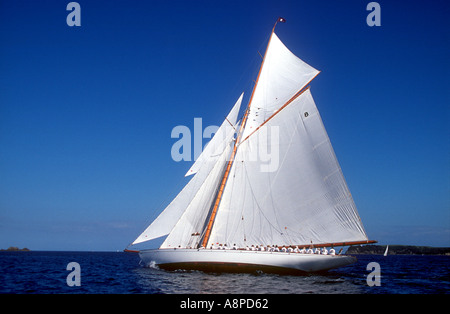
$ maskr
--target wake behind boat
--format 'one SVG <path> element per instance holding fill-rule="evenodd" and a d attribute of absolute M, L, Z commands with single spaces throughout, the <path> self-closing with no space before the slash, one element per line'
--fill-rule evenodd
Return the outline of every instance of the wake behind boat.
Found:
<path fill-rule="evenodd" d="M 270 271 L 289 270 L 307 272 L 321 271 L 344 266 L 354 262 L 356 258 L 337 254 L 312 254 L 296 251 L 300 247 L 324 248 L 377 242 L 368 239 L 317 108 L 308 85 L 320 72 L 293 54 L 281 41 L 275 33 L 275 22 L 256 81 L 241 123 L 237 122 L 243 94 L 239 98 L 218 130 L 185 176 L 194 175 L 190 181 L 165 209 L 131 245 L 166 236 L 165 240 L 158 250 L 143 250 L 139 253 L 144 265 L 155 265 L 167 269 L 183 269 L 249 271 L 257 270 Z M 231 249 L 220 250 L 209 248 L 218 244 Z M 285 22 L 281 17 L 277 22 Z M 287 252 L 279 252 L 280 248 Z"/>

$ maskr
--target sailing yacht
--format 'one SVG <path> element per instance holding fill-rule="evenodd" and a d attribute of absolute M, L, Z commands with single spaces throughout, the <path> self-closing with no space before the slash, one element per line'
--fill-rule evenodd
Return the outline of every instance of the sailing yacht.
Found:
<path fill-rule="evenodd" d="M 316 272 L 344 266 L 356 262 L 354 257 L 334 253 L 328 254 L 307 254 L 303 248 L 321 248 L 373 243 L 367 236 L 308 85 L 320 72 L 300 59 L 287 48 L 275 33 L 276 23 L 286 21 L 280 17 L 273 27 L 253 91 L 242 119 L 238 122 L 238 115 L 243 98 L 241 94 L 215 135 L 186 174 L 193 177 L 174 199 L 131 245 L 166 236 L 159 249 L 140 250 L 139 255 L 143 264 L 171 270 L 186 269 L 223 271 Z"/>

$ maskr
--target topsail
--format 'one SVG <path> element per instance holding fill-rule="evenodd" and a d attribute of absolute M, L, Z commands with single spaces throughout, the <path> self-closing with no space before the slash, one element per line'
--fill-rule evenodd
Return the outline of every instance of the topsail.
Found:
<path fill-rule="evenodd" d="M 299 92 L 315 77 L 319 74 L 319 71 L 307 64 L 292 53 L 281 41 L 274 32 L 270 39 L 258 80 L 253 95 L 249 110 L 248 119 L 242 139 L 244 139 L 258 128 L 264 121 L 275 113 L 294 96 Z"/>

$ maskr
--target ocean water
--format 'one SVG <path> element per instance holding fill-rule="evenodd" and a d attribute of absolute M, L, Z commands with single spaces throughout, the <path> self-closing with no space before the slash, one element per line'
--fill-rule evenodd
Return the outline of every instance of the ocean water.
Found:
<path fill-rule="evenodd" d="M 450 294 L 450 256 L 439 256 L 391 255 L 386 257 L 373 255 L 357 255 L 358 262 L 354 264 L 322 274 L 295 276 L 257 273 L 251 274 L 206 273 L 196 271 L 179 271 L 171 272 L 153 268 L 145 268 L 139 265 L 139 257 L 136 253 L 113 252 L 0 252 L 0 293 L 25 294 L 173 294 Z M 72 268 L 67 271 L 67 265 L 73 261 L 80 265 L 80 286 L 68 286 L 66 278 L 72 274 Z M 367 270 L 367 265 L 373 261 L 380 265 L 380 279 L 379 286 L 368 286 L 367 278 L 373 269 Z"/>

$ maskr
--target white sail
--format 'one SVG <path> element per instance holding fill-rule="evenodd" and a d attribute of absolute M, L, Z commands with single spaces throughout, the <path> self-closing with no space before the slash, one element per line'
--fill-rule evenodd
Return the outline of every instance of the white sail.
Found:
<path fill-rule="evenodd" d="M 177 222 L 191 203 L 208 177 L 233 137 L 234 133 L 234 129 L 229 123 L 236 123 L 237 117 L 243 96 L 242 94 L 210 142 L 213 144 L 210 149 L 206 149 L 194 165 L 195 167 L 192 172 L 196 174 L 175 198 L 153 222 L 138 237 L 132 244 L 133 245 L 167 235 L 173 228 Z"/>
<path fill-rule="evenodd" d="M 319 72 L 292 54 L 273 32 L 272 34 L 257 81 L 236 142 L 233 137 L 242 94 L 220 128 L 186 175 L 194 174 L 193 178 L 161 214 L 132 244 L 169 234 L 158 250 L 144 250 L 139 253 L 145 265 L 155 264 L 164 269 L 230 269 L 264 269 L 269 271 L 279 269 L 307 271 L 321 271 L 354 263 L 353 257 L 332 254 L 307 254 L 299 252 L 295 254 L 263 250 L 257 251 L 200 249 L 201 245 L 221 244 L 233 247 L 243 248 L 247 246 L 272 245 L 280 246 L 307 245 L 325 246 L 375 242 L 368 239 L 317 108 L 307 85 Z"/>
<path fill-rule="evenodd" d="M 240 248 L 248 246 L 272 245 L 281 246 L 306 245 L 327 246 L 377 242 L 368 239 L 317 108 L 307 85 L 319 72 L 292 54 L 272 31 L 268 46 L 261 69 L 238 135 L 238 140 L 234 140 L 237 117 L 242 99 L 242 94 L 213 138 L 185 176 L 194 174 L 193 178 L 161 214 L 132 244 L 135 244 L 169 234 L 159 249 L 140 251 L 140 256 L 145 265 L 155 264 L 164 269 L 193 269 L 258 270 L 273 271 L 282 269 L 306 272 L 326 270 L 347 265 L 356 261 L 352 257 L 333 254 L 308 254 L 300 252 L 288 253 L 269 250 L 226 250 L 200 249 L 202 245 L 220 244 Z"/>
<path fill-rule="evenodd" d="M 212 157 L 219 156 L 224 151 L 230 137 L 230 135 L 234 134 L 238 115 L 243 97 L 244 93 L 242 93 L 230 112 L 217 131 L 214 136 L 203 150 L 202 152 L 190 169 L 188 171 L 185 176 L 188 176 L 196 173 L 205 163 L 210 162 Z"/>
<path fill-rule="evenodd" d="M 160 248 L 175 248 L 179 247 L 186 248 L 196 248 L 198 245 L 203 234 L 203 228 L 212 204 L 215 199 L 216 194 L 231 152 L 233 141 L 230 140 L 208 176 L 172 230 Z"/>
<path fill-rule="evenodd" d="M 250 134 L 269 117 L 281 107 L 315 77 L 320 72 L 307 64 L 292 53 L 281 41 L 275 33 L 273 33 L 268 46 L 259 78 L 254 93 L 244 133 L 241 139 L 245 139 Z"/>
<path fill-rule="evenodd" d="M 214 163 L 209 163 L 198 172 L 188 183 L 169 205 L 164 210 L 134 241 L 132 245 L 158 238 L 167 235 L 172 230 L 176 223 L 193 199 L 200 188 L 203 184 L 214 165 Z"/>
<path fill-rule="evenodd" d="M 240 144 L 225 188 L 212 231 L 209 243 L 220 243 L 242 247 L 253 245 L 288 245 L 368 240 L 328 137 L 310 91 L 306 91 L 264 124 L 253 134 Z M 278 165 L 272 164 L 273 168 L 269 167 L 268 159 L 262 160 L 260 154 L 263 151 L 272 153 L 273 160 L 278 158 Z"/>

